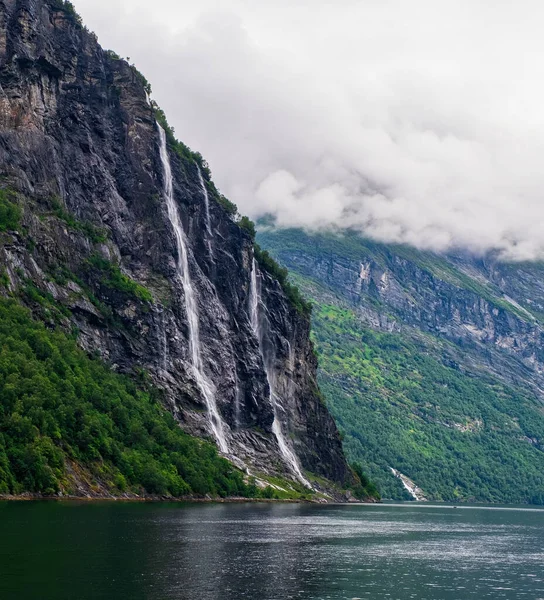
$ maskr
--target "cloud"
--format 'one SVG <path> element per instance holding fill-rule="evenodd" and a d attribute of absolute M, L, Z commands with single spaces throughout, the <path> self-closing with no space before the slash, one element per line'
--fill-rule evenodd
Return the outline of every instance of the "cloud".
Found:
<path fill-rule="evenodd" d="M 257 3 L 246 0 L 203 0 L 199 3 L 167 0 L 77 0 L 76 7 L 104 45 L 130 57 L 152 82 L 155 98 L 166 111 L 180 139 L 207 157 L 220 189 L 253 218 L 272 212 L 280 225 L 312 228 L 353 227 L 381 241 L 400 242 L 441 251 L 460 246 L 476 252 L 497 251 L 511 260 L 544 259 L 544 170 L 540 164 L 544 145 L 543 90 L 544 41 L 540 29 L 544 8 L 538 1 L 472 1 L 398 0 L 298 0 Z"/>

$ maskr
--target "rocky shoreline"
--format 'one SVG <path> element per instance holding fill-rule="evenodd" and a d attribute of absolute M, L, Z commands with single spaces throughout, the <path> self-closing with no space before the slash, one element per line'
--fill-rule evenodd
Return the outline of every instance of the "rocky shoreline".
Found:
<path fill-rule="evenodd" d="M 63 495 L 49 495 L 25 493 L 17 495 L 0 495 L 0 501 L 18 502 L 29 501 L 48 501 L 81 503 L 96 502 L 165 503 L 186 503 L 190 504 L 211 503 L 260 503 L 267 504 L 276 503 L 299 504 L 370 504 L 381 503 L 373 499 L 362 501 L 352 498 L 343 502 L 336 500 L 328 501 L 324 499 L 281 499 L 230 497 L 225 498 L 211 497 L 200 498 L 191 496 L 175 497 L 125 494 L 120 496 L 104 495 L 85 496 Z"/>

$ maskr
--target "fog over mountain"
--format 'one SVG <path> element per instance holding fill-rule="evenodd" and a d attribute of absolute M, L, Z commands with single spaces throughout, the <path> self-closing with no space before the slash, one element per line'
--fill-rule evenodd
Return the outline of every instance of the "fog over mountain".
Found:
<path fill-rule="evenodd" d="M 165 109 L 180 138 L 207 158 L 220 188 L 245 213 L 255 218 L 267 212 L 276 215 L 279 224 L 312 228 L 355 227 L 382 241 L 407 243 L 434 250 L 462 247 L 478 252 L 496 250 L 509 260 L 544 259 L 544 170 L 541 164 L 544 146 L 544 39 L 541 33 L 544 5 L 536 1 L 499 1 L 365 0 L 305 0 L 262 2 L 235 0 L 188 2 L 184 0 L 76 0 L 76 7 L 103 44 L 130 58 L 152 81 L 155 100 Z"/>

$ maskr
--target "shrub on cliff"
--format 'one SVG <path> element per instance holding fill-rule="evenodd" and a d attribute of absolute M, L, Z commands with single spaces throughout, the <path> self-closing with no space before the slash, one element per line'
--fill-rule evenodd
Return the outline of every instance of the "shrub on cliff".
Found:
<path fill-rule="evenodd" d="M 262 250 L 258 244 L 255 244 L 255 258 L 261 268 L 268 273 L 278 281 L 286 295 L 295 308 L 302 314 L 306 316 L 310 315 L 312 311 L 312 304 L 303 298 L 297 286 L 290 283 L 288 279 L 288 270 L 280 266 L 271 256 L 266 250 Z"/>
<path fill-rule="evenodd" d="M 5 190 L 0 190 L 0 232 L 17 229 L 19 227 L 22 215 L 21 210 L 15 203 L 11 201 L 9 192 Z"/>

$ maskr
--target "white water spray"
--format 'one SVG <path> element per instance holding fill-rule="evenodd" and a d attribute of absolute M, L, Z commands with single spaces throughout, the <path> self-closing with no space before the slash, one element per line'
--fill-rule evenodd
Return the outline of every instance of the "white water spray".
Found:
<path fill-rule="evenodd" d="M 166 136 L 162 127 L 157 124 L 160 136 L 160 155 L 163 168 L 164 184 L 164 195 L 167 206 L 168 216 L 174 231 L 178 255 L 177 264 L 177 272 L 184 290 L 189 336 L 189 346 L 194 376 L 198 386 L 204 398 L 208 410 L 209 424 L 221 452 L 227 454 L 228 448 L 224 430 L 224 424 L 217 408 L 214 385 L 204 372 L 199 334 L 199 321 L 198 308 L 189 269 L 187 246 L 184 232 L 173 193 L 173 180 L 170 161 L 167 150 Z"/>
<path fill-rule="evenodd" d="M 206 243 L 208 251 L 210 257 L 214 262 L 214 257 L 212 248 L 212 244 L 211 240 L 212 236 L 210 214 L 209 200 L 209 196 L 202 174 L 201 169 L 197 163 L 197 169 L 200 186 L 204 197 L 205 205 L 206 229 L 207 236 Z"/>
<path fill-rule="evenodd" d="M 250 320 L 253 330 L 258 340 L 266 375 L 270 390 L 270 399 L 274 415 L 274 419 L 272 430 L 277 440 L 281 453 L 291 470 L 302 483 L 309 488 L 313 489 L 311 485 L 302 473 L 296 455 L 289 446 L 281 429 L 281 422 L 279 418 L 279 412 L 283 409 L 278 401 L 278 397 L 276 381 L 276 375 L 271 360 L 265 355 L 264 348 L 264 333 L 261 325 L 260 314 L 261 297 L 260 290 L 257 279 L 257 266 L 254 258 L 252 267 L 249 298 Z M 263 319 L 266 325 L 266 318 Z"/>
<path fill-rule="evenodd" d="M 211 235 L 210 207 L 209 206 L 209 197 L 208 193 L 202 174 L 201 169 L 197 163 L 197 171 L 201 188 L 204 198 L 205 202 L 206 224 L 206 229 L 208 234 Z"/>

